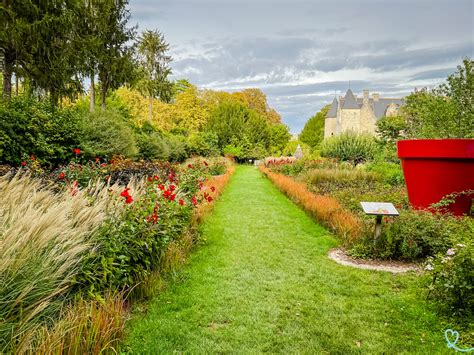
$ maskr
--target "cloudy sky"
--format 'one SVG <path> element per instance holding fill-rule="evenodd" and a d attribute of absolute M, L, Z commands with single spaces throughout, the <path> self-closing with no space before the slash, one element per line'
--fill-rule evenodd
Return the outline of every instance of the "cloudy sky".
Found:
<path fill-rule="evenodd" d="M 174 60 L 172 66 L 175 78 L 186 78 L 199 87 L 230 91 L 251 87 L 261 88 L 266 94 L 270 105 L 278 111 L 293 133 L 298 133 L 309 118 L 336 95 L 344 94 L 349 85 L 355 93 L 360 95 L 363 89 L 378 92 L 383 96 L 400 97 L 412 91 L 416 87 L 432 86 L 441 82 L 452 72 L 465 56 L 474 56 L 474 13 L 472 0 L 396 0 L 389 1 L 377 0 L 130 0 L 132 23 L 137 23 L 140 29 L 161 29 L 170 45 Z"/>

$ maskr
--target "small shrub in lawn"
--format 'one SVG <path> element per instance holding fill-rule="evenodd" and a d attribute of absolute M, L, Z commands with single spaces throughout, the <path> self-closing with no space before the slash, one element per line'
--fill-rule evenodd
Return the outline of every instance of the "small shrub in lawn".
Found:
<path fill-rule="evenodd" d="M 343 161 L 347 161 L 356 164 L 371 160 L 375 157 L 377 150 L 377 145 L 373 136 L 367 135 L 361 135 L 351 132 L 346 132 L 342 134 L 334 137 L 325 139 L 321 145 L 321 156 L 339 159 Z"/>

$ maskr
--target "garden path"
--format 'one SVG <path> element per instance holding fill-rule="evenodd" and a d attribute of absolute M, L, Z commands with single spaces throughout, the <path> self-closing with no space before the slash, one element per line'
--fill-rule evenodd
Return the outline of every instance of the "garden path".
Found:
<path fill-rule="evenodd" d="M 348 268 L 328 259 L 327 251 L 336 245 L 335 239 L 282 194 L 252 166 L 239 166 L 225 192 L 217 203 L 214 211 L 201 226 L 202 242 L 193 252 L 188 263 L 166 290 L 152 301 L 146 314 L 135 316 L 129 324 L 124 349 L 136 353 L 170 353 L 174 351 L 192 353 L 236 352 L 335 353 L 436 353 L 444 351 L 443 332 L 432 308 L 422 298 L 419 276 L 394 274 Z"/>

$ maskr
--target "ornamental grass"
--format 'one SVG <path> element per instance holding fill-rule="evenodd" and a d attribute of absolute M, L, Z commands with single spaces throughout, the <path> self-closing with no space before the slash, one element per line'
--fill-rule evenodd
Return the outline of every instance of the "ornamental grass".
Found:
<path fill-rule="evenodd" d="M 11 346 L 22 348 L 22 344 L 18 344 L 19 339 L 32 332 L 44 321 L 55 318 L 64 302 L 74 277 L 78 271 L 83 253 L 90 248 L 87 240 L 102 224 L 107 215 L 107 211 L 116 211 L 107 188 L 77 190 L 73 187 L 57 193 L 37 180 L 25 175 L 18 174 L 14 176 L 5 176 L 0 178 L 0 190 L 3 194 L 0 203 L 0 352 L 7 352 Z"/>
<path fill-rule="evenodd" d="M 332 197 L 314 194 L 308 190 L 305 184 L 283 175 L 275 173 L 263 166 L 260 166 L 260 170 L 271 180 L 278 189 L 284 193 L 293 201 L 301 206 L 317 220 L 324 225 L 329 228 L 337 235 L 341 238 L 344 244 L 348 244 L 363 235 L 364 226 L 362 221 L 354 215 L 343 208 L 337 200 Z"/>

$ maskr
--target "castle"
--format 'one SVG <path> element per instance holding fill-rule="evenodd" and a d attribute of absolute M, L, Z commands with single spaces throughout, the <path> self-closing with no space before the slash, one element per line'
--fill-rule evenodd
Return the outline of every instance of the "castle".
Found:
<path fill-rule="evenodd" d="M 357 133 L 365 133 L 376 134 L 376 121 L 385 116 L 397 116 L 399 109 L 403 104 L 403 99 L 391 98 L 380 98 L 379 94 L 375 93 L 369 98 L 369 90 L 364 90 L 362 97 L 358 98 L 354 95 L 351 89 L 347 89 L 345 97 L 334 98 L 334 99 L 325 119 L 324 138 L 334 136 L 346 131 L 353 131 Z"/>

